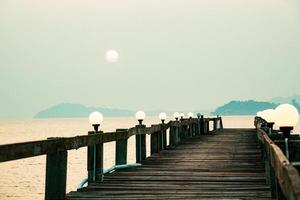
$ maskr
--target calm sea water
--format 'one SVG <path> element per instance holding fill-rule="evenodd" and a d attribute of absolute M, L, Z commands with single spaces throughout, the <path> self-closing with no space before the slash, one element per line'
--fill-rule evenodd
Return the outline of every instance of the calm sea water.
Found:
<path fill-rule="evenodd" d="M 11 200 L 20 199 L 44 199 L 45 165 L 45 156 L 36 157 L 1 163 L 0 164 L 0 199 L 7 199 Z M 81 135 L 85 135 L 88 131 L 92 129 L 87 120 L 88 119 L 45 119 L 23 120 L 4 120 L 0 121 L 0 144 L 20 142 L 43 139 L 50 137 L 61 137 Z M 75 190 L 82 179 L 86 178 L 87 173 L 86 168 L 86 148 L 82 148 L 77 150 L 68 151 L 68 156 L 67 191 Z M 118 128 L 126 128 L 135 126 L 137 121 L 133 118 L 106 118 L 101 126 L 101 130 L 105 131 L 113 131 Z M 235 116 L 233 117 L 223 117 L 223 123 L 225 128 L 249 128 L 253 127 L 253 116 Z M 107 168 L 114 164 L 115 156 L 115 142 L 104 144 L 104 167 Z M 128 145 L 128 163 L 134 163 L 135 159 L 134 137 L 130 137 Z M 150 117 L 145 120 L 145 124 L 148 125 L 159 123 L 158 117 Z M 147 138 L 147 154 L 149 155 L 150 151 L 149 146 L 149 135 Z M 300 121 L 294 131 L 300 134 Z"/>

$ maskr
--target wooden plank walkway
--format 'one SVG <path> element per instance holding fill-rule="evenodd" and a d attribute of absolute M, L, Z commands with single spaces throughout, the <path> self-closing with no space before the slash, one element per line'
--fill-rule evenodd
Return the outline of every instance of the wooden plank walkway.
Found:
<path fill-rule="evenodd" d="M 67 195 L 67 199 L 71 200 L 78 199 L 82 200 L 85 199 L 158 199 L 271 199 L 270 187 L 266 183 L 265 172 L 260 149 L 255 129 L 223 129 L 225 130 L 189 139 L 186 139 L 183 143 L 177 146 L 153 155 L 142 162 L 143 166 L 139 168 L 122 170 L 105 176 L 104 182 L 91 184 L 87 187 L 75 192 L 71 192 Z"/>

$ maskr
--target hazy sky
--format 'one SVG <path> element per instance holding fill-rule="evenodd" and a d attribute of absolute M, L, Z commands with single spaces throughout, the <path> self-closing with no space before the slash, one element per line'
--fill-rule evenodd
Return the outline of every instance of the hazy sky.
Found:
<path fill-rule="evenodd" d="M 161 109 L 182 110 L 211 109 L 232 99 L 248 99 L 267 100 L 276 96 L 288 96 L 300 93 L 300 0 L 146 0 L 91 0 L 0 0 L 0 117 L 28 117 L 49 106 L 64 102 L 73 102 L 87 105 L 134 109 Z M 118 50 L 120 54 L 119 64 L 110 64 L 104 61 L 104 53 L 111 48 Z"/>

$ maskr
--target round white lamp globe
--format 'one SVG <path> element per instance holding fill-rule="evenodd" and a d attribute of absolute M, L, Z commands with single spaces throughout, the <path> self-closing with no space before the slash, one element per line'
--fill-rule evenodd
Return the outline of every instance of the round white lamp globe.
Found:
<path fill-rule="evenodd" d="M 184 116 L 184 113 L 181 112 L 180 115 L 181 118 L 184 118 L 185 114 Z"/>
<path fill-rule="evenodd" d="M 103 115 L 99 112 L 92 112 L 89 116 L 89 120 L 90 124 L 95 125 L 100 125 L 101 123 L 102 121 L 103 123 Z"/>
<path fill-rule="evenodd" d="M 105 56 L 105 60 L 109 63 L 116 63 L 119 59 L 119 54 L 116 50 L 112 49 L 111 49 L 107 51 L 106 50 Z"/>
<path fill-rule="evenodd" d="M 177 119 L 180 117 L 180 113 L 176 112 L 173 114 L 173 116 L 176 120 Z"/>
<path fill-rule="evenodd" d="M 274 109 L 268 109 L 264 111 L 264 118 L 267 122 L 272 123 L 274 123 L 275 122 L 277 117 L 276 118 L 276 113 Z"/>
<path fill-rule="evenodd" d="M 256 113 L 257 118 L 258 117 L 261 117 L 261 113 L 263 112 L 260 111 Z"/>
<path fill-rule="evenodd" d="M 275 110 L 276 114 L 276 118 L 275 123 L 278 127 L 293 127 L 297 124 L 299 119 L 299 115 L 298 111 L 293 105 L 287 104 L 280 104 Z"/>
<path fill-rule="evenodd" d="M 186 115 L 190 118 L 193 118 L 194 116 L 195 115 L 191 112 L 190 112 Z"/>
<path fill-rule="evenodd" d="M 262 119 L 266 120 L 266 110 L 262 110 L 264 111 L 261 111 L 260 116 Z"/>
<path fill-rule="evenodd" d="M 161 112 L 159 115 L 159 119 L 162 120 L 166 120 L 167 115 L 165 114 L 167 113 Z"/>
<path fill-rule="evenodd" d="M 145 116 L 145 112 L 143 111 L 137 111 L 135 116 L 137 120 L 144 120 L 146 115 Z"/>

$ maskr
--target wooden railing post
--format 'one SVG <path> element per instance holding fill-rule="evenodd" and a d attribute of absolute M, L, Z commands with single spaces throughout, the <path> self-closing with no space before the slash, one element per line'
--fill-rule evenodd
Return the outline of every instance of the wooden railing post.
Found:
<path fill-rule="evenodd" d="M 214 131 L 217 131 L 218 129 L 218 118 L 214 118 L 213 123 L 214 123 L 213 126 Z"/>
<path fill-rule="evenodd" d="M 164 130 L 165 124 L 163 123 L 161 124 L 162 128 L 161 133 L 162 137 L 161 135 L 162 139 L 162 149 L 160 150 L 162 150 L 166 149 L 167 145 L 167 133 L 165 129 Z"/>
<path fill-rule="evenodd" d="M 189 126 L 190 128 L 190 137 L 192 138 L 194 135 L 194 125 L 192 119 L 189 121 L 191 121 Z"/>
<path fill-rule="evenodd" d="M 197 134 L 197 123 L 194 123 L 193 121 L 193 136 L 196 136 Z"/>
<path fill-rule="evenodd" d="M 199 120 L 201 120 L 198 116 L 197 125 L 197 135 L 201 135 L 201 121 Z"/>
<path fill-rule="evenodd" d="M 222 117 L 220 117 L 219 120 L 220 126 L 220 130 L 223 130 L 223 126 Z"/>
<path fill-rule="evenodd" d="M 202 136 L 205 132 L 205 128 L 204 117 L 205 116 L 201 115 L 200 120 L 200 133 Z"/>
<path fill-rule="evenodd" d="M 173 122 L 170 126 L 169 131 L 169 146 L 174 146 L 174 143 L 176 142 L 174 142 L 175 128 L 173 124 Z"/>
<path fill-rule="evenodd" d="M 157 133 L 158 135 L 158 152 L 162 151 L 164 148 L 165 150 L 164 145 L 165 141 L 164 134 L 165 133 L 164 129 L 165 123 L 164 125 L 164 121 L 163 119 L 161 125 L 160 123 L 160 128 L 161 130 Z"/>
<path fill-rule="evenodd" d="M 45 200 L 61 200 L 65 199 L 66 191 L 67 169 L 67 150 L 62 150 L 64 151 L 60 151 L 53 153 L 51 153 L 47 154 L 46 159 L 46 174 L 45 193 Z"/>
<path fill-rule="evenodd" d="M 136 136 L 136 162 L 139 163 L 146 158 L 146 139 L 145 130 L 146 126 L 144 125 L 137 125 L 136 127 L 137 131 Z"/>
<path fill-rule="evenodd" d="M 118 165 L 127 164 L 127 149 L 128 139 L 119 139 L 121 140 L 116 140 L 116 144 L 115 157 L 115 164 Z M 117 129 L 116 132 L 127 131 L 127 129 Z"/>
<path fill-rule="evenodd" d="M 178 134 L 178 139 L 179 143 L 181 143 L 183 139 L 183 127 L 181 123 L 181 121 L 179 121 Z"/>
<path fill-rule="evenodd" d="M 204 125 L 203 123 L 204 127 L 204 134 L 207 134 L 207 122 L 208 121 L 204 120 Z"/>
<path fill-rule="evenodd" d="M 173 146 L 178 144 L 179 132 L 179 125 L 178 123 L 180 122 L 176 121 L 175 122 L 171 124 L 170 128 L 170 132 L 169 136 L 170 146 Z"/>
<path fill-rule="evenodd" d="M 176 124 L 175 131 L 176 140 L 175 141 L 175 145 L 177 145 L 181 142 L 180 133 L 180 124 L 179 120 Z"/>
<path fill-rule="evenodd" d="M 180 119 L 180 123 L 179 132 L 180 142 L 182 142 L 182 141 L 186 136 L 186 126 L 181 123 L 183 123 L 183 119 Z"/>
<path fill-rule="evenodd" d="M 209 128 L 210 122 L 208 119 L 206 122 L 205 120 L 205 131 L 208 135 L 209 131 L 209 130 L 210 126 Z"/>
<path fill-rule="evenodd" d="M 87 160 L 88 178 L 88 183 L 96 182 L 99 181 L 103 181 L 103 143 L 99 143 L 91 146 L 88 146 L 87 156 Z M 95 134 L 99 134 L 103 133 L 102 131 L 100 132 L 90 132 L 87 134 L 91 135 Z"/>
<path fill-rule="evenodd" d="M 150 153 L 151 155 L 155 153 L 158 153 L 159 151 L 159 134 L 157 131 L 156 133 L 152 133 L 150 136 L 150 141 L 151 139 L 150 144 L 151 148 L 150 149 Z"/>

